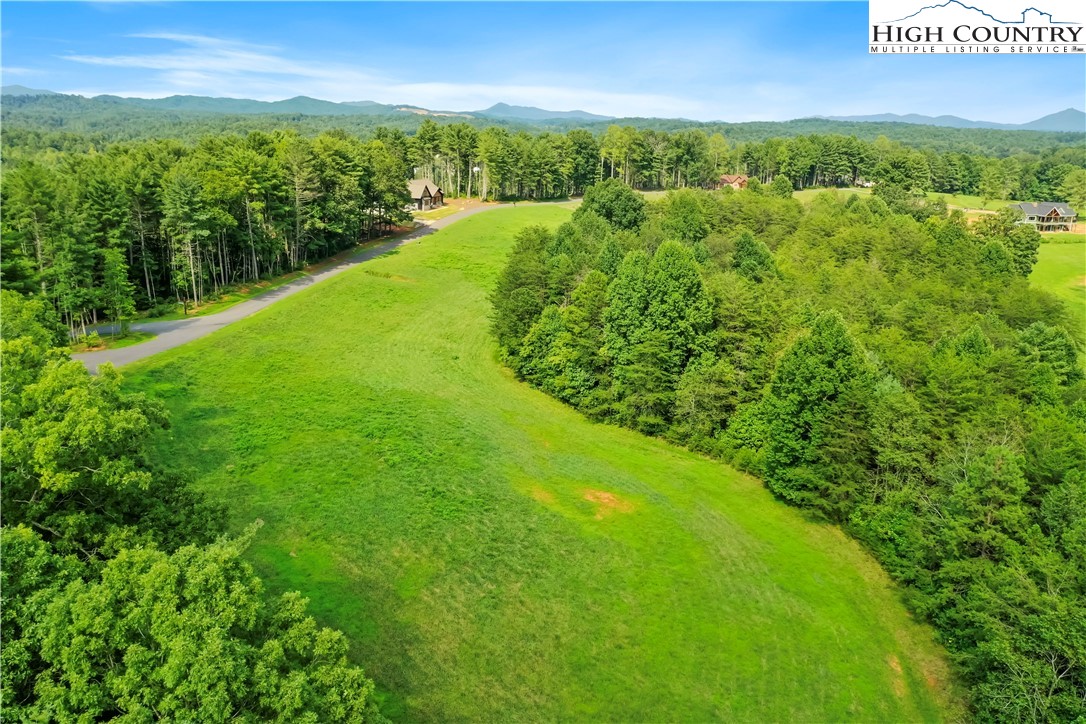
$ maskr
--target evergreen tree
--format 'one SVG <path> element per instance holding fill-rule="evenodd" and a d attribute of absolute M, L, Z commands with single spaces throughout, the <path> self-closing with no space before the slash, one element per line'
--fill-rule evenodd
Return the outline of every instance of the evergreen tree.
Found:
<path fill-rule="evenodd" d="M 113 248 L 107 248 L 102 251 L 103 263 L 103 279 L 101 288 L 104 305 L 108 312 L 110 317 L 118 326 L 120 332 L 123 336 L 128 333 L 130 321 L 135 312 L 135 305 L 133 297 L 133 285 L 129 282 L 128 267 L 120 250 Z"/>
<path fill-rule="evenodd" d="M 1032 360 L 1049 365 L 1055 374 L 1059 384 L 1068 385 L 1083 378 L 1083 371 L 1078 362 L 1078 353 L 1073 340 L 1068 332 L 1062 327 L 1049 326 L 1042 322 L 1035 322 L 1020 333 L 1020 350 Z"/>
<path fill-rule="evenodd" d="M 509 353 L 516 349 L 543 308 L 547 290 L 547 271 L 544 256 L 545 249 L 551 240 L 551 234 L 546 228 L 537 226 L 524 229 L 518 236 L 508 264 L 499 278 L 491 297 L 494 309 L 492 328 L 501 347 Z"/>
<path fill-rule="evenodd" d="M 757 240 L 751 232 L 745 229 L 740 232 L 735 241 L 735 251 L 732 264 L 737 273 L 755 282 L 760 282 L 777 274 L 776 264 L 773 259 L 772 254 L 765 244 Z"/>
<path fill-rule="evenodd" d="M 608 302 L 604 317 L 605 352 L 617 368 L 627 363 L 634 347 L 640 340 L 649 301 L 648 283 L 649 269 L 649 258 L 643 251 L 631 251 L 624 258 L 608 290 Z"/>
<path fill-rule="evenodd" d="M 691 250 L 675 242 L 666 242 L 657 249 L 649 266 L 647 280 L 648 304 L 644 318 L 647 329 L 662 334 L 670 351 L 666 371 L 677 379 L 691 359 L 707 349 L 708 343 L 707 335 L 712 321 L 712 308 L 696 261 Z"/>
<path fill-rule="evenodd" d="M 835 439 L 844 422 L 864 426 L 869 415 L 870 375 L 861 350 L 847 331 L 840 316 L 834 313 L 821 313 L 814 319 L 809 334 L 796 341 L 780 360 L 769 393 L 767 405 L 770 418 L 766 462 L 767 483 L 775 493 L 795 503 L 819 509 L 838 519 L 847 512 L 853 496 L 855 480 L 849 458 L 860 458 L 866 453 L 863 449 L 844 450 L 846 460 L 839 460 L 835 454 L 843 440 Z"/>

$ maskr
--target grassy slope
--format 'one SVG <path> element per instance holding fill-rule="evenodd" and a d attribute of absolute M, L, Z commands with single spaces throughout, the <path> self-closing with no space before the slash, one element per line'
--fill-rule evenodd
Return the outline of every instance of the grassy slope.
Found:
<path fill-rule="evenodd" d="M 1080 338 L 1086 330 L 1086 245 L 1062 243 L 1041 244 L 1039 249 L 1038 260 L 1029 279 L 1033 285 L 1049 291 L 1066 301 Z"/>
<path fill-rule="evenodd" d="M 929 630 L 911 621 L 885 576 L 866 554 L 834 528 L 805 521 L 799 512 L 773 500 L 758 482 L 717 463 L 625 430 L 596 424 L 516 380 L 496 362 L 487 328 L 487 293 L 518 229 L 528 223 L 558 224 L 570 212 L 556 207 L 523 207 L 482 214 L 288 299 L 228 329 L 130 368 L 128 385 L 166 399 L 175 427 L 157 443 L 160 459 L 195 474 L 203 490 L 229 506 L 236 527 L 259 517 L 268 522 L 249 554 L 273 590 L 300 588 L 323 623 L 344 629 L 354 642 L 353 654 L 377 680 L 388 716 L 410 720 L 515 719 L 706 720 L 935 720 L 948 716 L 947 668 Z"/>
<path fill-rule="evenodd" d="M 927 192 L 927 198 L 931 200 L 944 200 L 951 208 L 974 209 L 981 209 L 991 211 L 996 211 L 1017 202 L 1009 200 L 985 200 L 978 196 Z M 809 203 L 815 196 L 828 189 L 820 188 L 811 188 L 794 192 L 793 196 L 805 203 Z M 847 198 L 850 194 L 869 195 L 873 192 L 871 188 L 843 188 L 836 190 L 841 198 Z"/>

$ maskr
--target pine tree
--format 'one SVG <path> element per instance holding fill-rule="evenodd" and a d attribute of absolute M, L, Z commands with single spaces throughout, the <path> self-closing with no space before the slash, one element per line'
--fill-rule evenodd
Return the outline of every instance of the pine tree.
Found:
<path fill-rule="evenodd" d="M 737 237 L 735 243 L 736 247 L 733 259 L 733 268 L 741 275 L 755 282 L 760 282 L 777 274 L 777 269 L 771 252 L 765 244 L 757 240 L 750 231 L 744 229 Z"/>
<path fill-rule="evenodd" d="M 797 504 L 822 510 L 833 517 L 841 518 L 847 510 L 855 481 L 849 458 L 861 459 L 866 453 L 864 440 L 842 439 L 844 434 L 856 435 L 864 430 L 870 411 L 870 375 L 861 350 L 851 337 L 838 314 L 825 311 L 816 317 L 808 335 L 797 340 L 781 359 L 771 385 L 767 405 L 770 418 L 769 436 L 766 454 L 766 473 L 768 486 L 779 495 Z"/>

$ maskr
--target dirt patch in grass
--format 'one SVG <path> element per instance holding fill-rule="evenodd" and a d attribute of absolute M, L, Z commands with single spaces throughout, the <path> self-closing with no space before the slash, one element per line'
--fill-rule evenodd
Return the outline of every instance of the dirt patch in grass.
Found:
<path fill-rule="evenodd" d="M 595 519 L 599 521 L 616 512 L 625 513 L 629 513 L 633 512 L 634 508 L 633 504 L 628 501 L 624 500 L 612 493 L 596 490 L 588 489 L 582 492 L 584 500 L 597 504 Z"/>
<path fill-rule="evenodd" d="M 552 505 L 556 503 L 556 499 L 553 493 L 538 486 L 536 486 L 531 489 L 530 494 L 532 498 L 546 505 Z"/>
<path fill-rule="evenodd" d="M 895 695 L 900 698 L 904 697 L 906 692 L 904 676 L 900 662 L 895 655 L 891 654 L 887 657 L 887 662 L 892 672 L 892 685 Z"/>

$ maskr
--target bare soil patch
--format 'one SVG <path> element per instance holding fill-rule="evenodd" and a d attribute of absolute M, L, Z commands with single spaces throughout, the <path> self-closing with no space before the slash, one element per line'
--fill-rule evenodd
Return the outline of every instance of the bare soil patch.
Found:
<path fill-rule="evenodd" d="M 612 493 L 596 490 L 588 489 L 583 492 L 583 499 L 596 504 L 597 508 L 595 516 L 595 520 L 601 520 L 610 515 L 616 512 L 625 513 L 629 513 L 633 512 L 634 508 L 633 504 L 628 501 L 624 500 Z"/>
<path fill-rule="evenodd" d="M 887 662 L 892 672 L 891 681 L 894 692 L 897 697 L 904 698 L 906 691 L 905 686 L 905 682 L 901 665 L 899 660 L 895 655 L 891 654 L 887 657 Z"/>
<path fill-rule="evenodd" d="M 557 502 L 553 493 L 538 486 L 536 486 L 531 489 L 530 494 L 532 498 L 543 504 L 552 505 Z"/>

